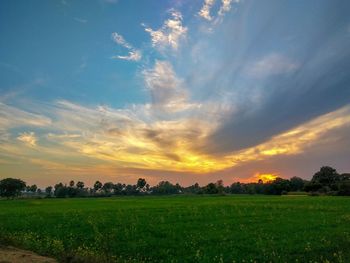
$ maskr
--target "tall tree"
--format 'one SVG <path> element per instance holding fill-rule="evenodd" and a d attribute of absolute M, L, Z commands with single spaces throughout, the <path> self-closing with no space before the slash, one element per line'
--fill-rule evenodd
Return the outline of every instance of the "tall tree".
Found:
<path fill-rule="evenodd" d="M 95 192 L 96 192 L 102 188 L 102 183 L 100 181 L 96 181 L 93 187 Z"/>

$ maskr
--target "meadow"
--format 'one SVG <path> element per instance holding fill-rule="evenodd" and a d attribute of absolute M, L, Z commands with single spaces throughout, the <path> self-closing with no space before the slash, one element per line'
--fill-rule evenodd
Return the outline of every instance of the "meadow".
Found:
<path fill-rule="evenodd" d="M 57 258 L 60 262 L 350 262 L 350 198 L 343 197 L 277 196 L 257 196 L 229 195 L 227 196 L 164 196 L 96 198 L 0 200 L 0 242 L 27 249 Z"/>

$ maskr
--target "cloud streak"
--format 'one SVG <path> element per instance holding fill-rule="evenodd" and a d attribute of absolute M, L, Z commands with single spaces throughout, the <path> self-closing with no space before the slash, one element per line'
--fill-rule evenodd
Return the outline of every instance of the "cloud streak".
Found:
<path fill-rule="evenodd" d="M 128 55 L 122 55 L 112 56 L 113 59 L 119 59 L 131 61 L 140 61 L 142 58 L 142 53 L 140 50 L 136 49 L 130 44 L 125 40 L 123 36 L 115 32 L 113 32 L 111 36 L 113 41 L 117 44 L 129 50 L 128 53 Z"/>
<path fill-rule="evenodd" d="M 150 27 L 148 27 L 143 24 L 146 32 L 150 34 L 153 47 L 157 47 L 160 51 L 164 51 L 169 48 L 175 51 L 179 49 L 181 41 L 185 39 L 188 31 L 188 28 L 185 26 L 183 26 L 183 18 L 180 12 L 174 10 L 170 10 L 171 18 L 167 19 L 162 26 L 162 27 L 157 30 L 154 30 Z"/>

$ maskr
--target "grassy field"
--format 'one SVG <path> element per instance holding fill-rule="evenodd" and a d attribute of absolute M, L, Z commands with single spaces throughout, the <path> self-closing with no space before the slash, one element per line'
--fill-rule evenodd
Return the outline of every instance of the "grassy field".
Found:
<path fill-rule="evenodd" d="M 350 198 L 335 197 L 281 196 L 172 196 L 168 197 L 136 197 L 69 199 L 55 199 L 0 201 L 0 238 L 1 242 L 32 250 L 44 255 L 50 255 L 62 261 L 102 262 L 106 261 L 125 262 L 350 262 Z"/>

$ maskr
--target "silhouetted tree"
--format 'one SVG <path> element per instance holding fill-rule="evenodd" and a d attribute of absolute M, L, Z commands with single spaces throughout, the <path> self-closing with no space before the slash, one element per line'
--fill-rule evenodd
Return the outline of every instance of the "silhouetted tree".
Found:
<path fill-rule="evenodd" d="M 152 194 L 166 195 L 167 194 L 175 194 L 179 193 L 179 191 L 177 187 L 169 182 L 170 181 L 162 181 L 158 183 L 159 184 L 151 188 Z"/>
<path fill-rule="evenodd" d="M 305 181 L 302 178 L 294 176 L 295 177 L 290 178 L 290 190 L 293 191 L 302 191 L 304 188 Z"/>
<path fill-rule="evenodd" d="M 55 196 L 60 198 L 65 197 L 66 197 L 68 193 L 67 194 L 66 188 L 68 187 L 64 186 L 61 182 L 57 184 L 54 187 L 54 194 Z"/>
<path fill-rule="evenodd" d="M 114 185 L 112 182 L 107 182 L 102 186 L 102 190 L 104 190 L 106 194 L 110 194 L 112 192 Z"/>
<path fill-rule="evenodd" d="M 69 184 L 70 187 L 74 187 L 75 183 L 72 179 Z"/>
<path fill-rule="evenodd" d="M 102 183 L 100 181 L 96 181 L 93 187 L 95 192 L 96 192 L 102 188 Z"/>
<path fill-rule="evenodd" d="M 0 196 L 8 198 L 13 197 L 11 198 L 19 196 L 26 186 L 25 182 L 19 179 L 9 178 L 7 178 L 0 181 Z"/>
<path fill-rule="evenodd" d="M 37 190 L 37 185 L 33 184 L 34 185 L 29 186 L 31 185 L 27 185 L 25 188 L 26 192 L 30 192 L 35 193 Z"/>
<path fill-rule="evenodd" d="M 140 178 L 137 180 L 136 187 L 141 190 L 142 189 L 146 186 L 146 183 L 147 185 L 146 179 L 142 178 Z"/>
<path fill-rule="evenodd" d="M 30 186 L 30 192 L 35 193 L 36 192 L 38 188 L 37 189 L 37 185 L 33 184 L 34 185 Z"/>
<path fill-rule="evenodd" d="M 184 188 L 184 192 L 186 193 L 197 194 L 203 194 L 203 190 L 202 189 L 199 185 L 200 184 L 196 183 L 195 184 L 188 187 Z"/>
<path fill-rule="evenodd" d="M 244 188 L 240 182 L 236 182 L 236 183 L 231 184 L 230 189 L 230 193 L 235 194 L 242 194 L 246 193 L 245 189 Z"/>
<path fill-rule="evenodd" d="M 83 189 L 85 185 L 84 182 L 78 181 L 76 185 L 77 188 L 79 189 Z"/>
<path fill-rule="evenodd" d="M 283 193 L 290 191 L 290 181 L 279 177 L 278 177 L 274 180 L 266 184 L 266 188 L 265 193 L 268 194 L 276 195 L 280 195 Z"/>
<path fill-rule="evenodd" d="M 215 185 L 217 189 L 218 194 L 223 194 L 224 192 L 224 187 L 223 180 L 218 180 Z"/>
<path fill-rule="evenodd" d="M 49 186 L 45 188 L 45 192 L 48 197 L 51 197 L 52 192 L 53 188 L 52 186 Z"/>
<path fill-rule="evenodd" d="M 205 189 L 203 189 L 205 194 L 217 194 L 219 192 L 217 187 L 216 184 L 212 183 L 210 183 L 203 188 Z"/>
<path fill-rule="evenodd" d="M 123 193 L 126 195 L 134 195 L 139 193 L 139 192 L 136 185 L 133 185 L 129 184 L 125 186 L 123 190 Z"/>
<path fill-rule="evenodd" d="M 329 192 L 338 190 L 338 184 L 341 180 L 341 177 L 334 168 L 328 166 L 324 166 L 320 168 L 320 171 L 316 172 L 309 183 L 305 185 L 305 190 L 308 191 L 328 193 Z"/>
<path fill-rule="evenodd" d="M 116 183 L 118 184 L 114 184 L 113 187 L 113 193 L 117 195 L 119 195 L 123 194 L 123 190 L 125 187 L 126 186 L 120 183 Z"/>

